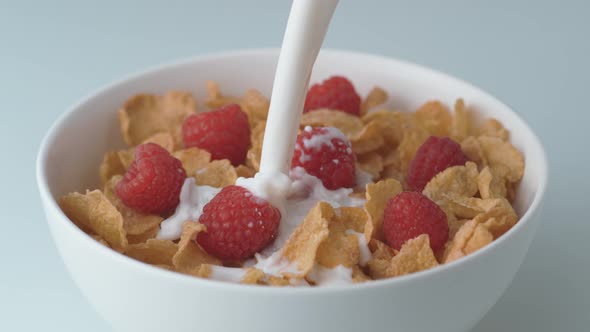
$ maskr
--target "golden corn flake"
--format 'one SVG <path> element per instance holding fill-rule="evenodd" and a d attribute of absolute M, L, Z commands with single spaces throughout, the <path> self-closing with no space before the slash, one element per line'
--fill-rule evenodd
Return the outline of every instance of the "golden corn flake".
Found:
<path fill-rule="evenodd" d="M 372 277 L 377 279 L 394 277 L 412 273 L 432 268 L 439 265 L 433 252 L 430 246 L 428 235 L 424 234 L 407 241 L 401 248 L 398 254 L 390 260 L 380 259 L 374 259 L 369 262 L 369 270 Z"/>
<path fill-rule="evenodd" d="M 246 166 L 257 171 L 258 171 L 260 164 L 261 155 L 264 136 L 264 131 L 266 126 L 266 122 L 259 122 L 252 128 L 251 133 L 251 144 L 250 148 L 247 153 L 246 160 Z"/>
<path fill-rule="evenodd" d="M 116 194 L 115 189 L 118 182 L 122 180 L 121 174 L 113 177 L 105 184 L 104 191 L 104 195 L 116 208 L 121 213 L 124 222 L 123 225 L 127 235 L 135 235 L 142 234 L 158 226 L 163 220 L 162 216 L 156 215 L 143 214 L 125 206 Z"/>
<path fill-rule="evenodd" d="M 505 199 L 500 199 L 498 203 L 488 210 L 478 215 L 473 219 L 477 222 L 480 223 L 493 234 L 494 238 L 497 238 L 506 232 L 515 225 L 518 220 L 518 217 L 509 202 Z"/>
<path fill-rule="evenodd" d="M 422 105 L 414 114 L 414 124 L 423 128 L 431 135 L 438 136 L 448 136 L 452 121 L 452 117 L 448 109 L 439 101 L 429 101 Z"/>
<path fill-rule="evenodd" d="M 199 275 L 200 268 L 202 264 L 206 264 L 221 265 L 221 261 L 209 255 L 194 241 L 199 232 L 207 230 L 204 225 L 192 221 L 188 221 L 183 224 L 183 228 L 180 240 L 178 244 L 178 250 L 172 259 L 173 265 L 177 271 L 188 274 L 194 274 Z"/>
<path fill-rule="evenodd" d="M 387 146 L 394 148 L 402 141 L 405 130 L 411 126 L 412 118 L 411 113 L 388 110 L 379 110 L 370 112 L 362 117 L 362 121 L 366 124 L 374 122 L 380 125 L 382 134 Z"/>
<path fill-rule="evenodd" d="M 382 156 L 375 152 L 370 152 L 368 153 L 357 156 L 357 164 L 359 168 L 366 172 L 370 174 L 373 180 L 379 179 L 380 174 L 383 170 L 384 166 L 383 165 L 383 161 Z"/>
<path fill-rule="evenodd" d="M 397 251 L 383 242 L 372 238 L 369 243 L 369 248 L 372 253 L 372 257 L 375 259 L 380 259 L 389 260 L 393 258 L 397 253 Z"/>
<path fill-rule="evenodd" d="M 270 104 L 269 99 L 261 94 L 257 89 L 251 89 L 246 91 L 246 92 L 240 101 L 240 104 L 243 110 L 248 116 L 250 126 L 254 126 L 261 122 L 265 122 L 267 117 Z"/>
<path fill-rule="evenodd" d="M 524 174 L 524 157 L 512 144 L 496 137 L 485 136 L 476 137 L 479 142 L 488 165 L 494 169 L 504 173 L 507 179 L 511 182 L 515 182 L 520 180 Z"/>
<path fill-rule="evenodd" d="M 487 160 L 482 147 L 480 143 L 476 137 L 470 136 L 466 138 L 461 142 L 461 148 L 470 161 L 475 162 L 481 169 L 488 164 Z"/>
<path fill-rule="evenodd" d="M 383 232 L 382 227 L 384 210 L 388 201 L 403 191 L 401 184 L 394 179 L 387 179 L 374 183 L 368 184 L 366 187 L 366 202 L 364 207 L 370 217 L 373 227 L 373 237 L 379 240 L 383 239 Z"/>
<path fill-rule="evenodd" d="M 505 141 L 509 141 L 509 133 L 500 122 L 495 119 L 491 118 L 484 121 L 477 129 L 477 136 L 489 136 L 499 138 Z"/>
<path fill-rule="evenodd" d="M 240 104 L 240 98 L 222 95 L 220 91 L 219 87 L 217 83 L 213 81 L 208 81 L 207 86 L 208 96 L 205 101 L 206 106 L 212 109 L 218 108 L 228 104 Z"/>
<path fill-rule="evenodd" d="M 129 149 L 121 150 L 117 151 L 117 154 L 125 170 L 127 170 L 135 159 L 135 151 L 134 147 Z"/>
<path fill-rule="evenodd" d="M 439 173 L 428 182 L 423 191 L 423 194 L 432 200 L 436 202 L 443 200 L 443 196 L 451 196 L 472 197 L 477 193 L 478 189 L 477 179 L 479 174 L 475 163 L 471 162 L 467 162 L 464 166 L 452 166 Z"/>
<path fill-rule="evenodd" d="M 94 234 L 90 236 L 96 241 L 109 248 L 110 248 L 110 245 L 100 236 L 96 234 Z"/>
<path fill-rule="evenodd" d="M 193 176 L 197 171 L 206 167 L 211 161 L 211 155 L 208 151 L 194 147 L 186 149 L 175 151 L 172 156 L 180 160 L 185 171 L 188 176 Z"/>
<path fill-rule="evenodd" d="M 159 132 L 145 139 L 142 143 L 142 144 L 149 143 L 153 143 L 158 145 L 163 148 L 169 152 L 173 152 L 175 148 L 175 145 L 174 138 L 171 133 L 167 132 Z"/>
<path fill-rule="evenodd" d="M 158 133 L 167 132 L 171 134 L 174 139 L 174 143 L 177 148 L 182 145 L 181 133 L 181 127 L 185 118 L 196 111 L 196 103 L 191 94 L 186 92 L 172 91 L 162 96 L 150 94 L 140 94 L 128 99 L 119 111 L 119 119 L 124 140 L 129 146 L 135 146 L 141 143 L 151 136 Z"/>
<path fill-rule="evenodd" d="M 161 265 L 172 266 L 172 259 L 178 249 L 178 245 L 170 240 L 149 239 L 144 243 L 129 245 L 125 251 L 125 255 L 148 264 L 157 265 Z"/>
<path fill-rule="evenodd" d="M 455 104 L 454 109 L 454 115 L 450 131 L 451 136 L 455 141 L 460 142 L 469 136 L 470 136 L 473 129 L 472 116 L 466 108 L 463 99 L 458 99 Z"/>
<path fill-rule="evenodd" d="M 493 171 L 494 170 L 487 166 L 482 169 L 483 170 L 479 173 L 477 181 L 479 191 L 481 199 L 498 198 L 503 198 L 507 196 L 507 191 L 506 182 L 503 177 L 501 177 Z"/>
<path fill-rule="evenodd" d="M 116 175 L 120 175 L 125 174 L 126 168 L 121 161 L 118 152 L 110 151 L 105 154 L 101 163 L 99 170 L 101 181 L 102 186 L 112 177 Z"/>
<path fill-rule="evenodd" d="M 64 196 L 59 200 L 59 205 L 68 218 L 84 231 L 96 234 L 102 238 L 115 250 L 121 252 L 126 248 L 128 243 L 126 237 L 123 218 L 116 208 L 103 194 L 99 189 L 92 191 L 87 191 L 86 194 L 75 193 L 71 193 Z"/>
<path fill-rule="evenodd" d="M 474 220 L 469 220 L 461 226 L 446 249 L 443 261 L 447 263 L 454 261 L 479 249 L 492 242 L 493 238 L 492 234 L 481 224 Z"/>
<path fill-rule="evenodd" d="M 418 149 L 430 135 L 425 129 L 418 127 L 414 127 L 404 131 L 403 137 L 396 151 L 398 155 L 397 161 L 399 161 L 398 169 L 406 172 L 408 168 L 416 153 Z"/>
<path fill-rule="evenodd" d="M 452 220 L 448 220 L 449 230 L 448 240 L 452 240 L 458 231 L 469 219 L 456 219 L 456 218 Z"/>
<path fill-rule="evenodd" d="M 252 268 L 248 268 L 245 273 L 245 274 L 240 281 L 240 283 L 245 284 L 256 284 L 260 282 L 265 276 L 265 274 L 263 271 L 253 267 Z"/>
<path fill-rule="evenodd" d="M 135 148 L 130 148 L 128 149 L 121 150 L 114 152 L 107 152 L 100 167 L 101 183 L 104 185 L 106 181 L 115 175 L 124 174 L 134 160 L 135 158 Z M 167 150 L 168 152 L 172 152 L 175 147 L 174 137 L 169 132 L 160 132 L 149 137 L 141 143 L 155 143 Z"/>
<path fill-rule="evenodd" d="M 384 143 L 384 139 L 381 133 L 381 129 L 379 124 L 375 122 L 371 122 L 363 127 L 361 131 L 349 137 L 350 141 L 352 145 L 352 149 L 355 154 L 360 154 L 370 152 L 379 149 Z"/>
<path fill-rule="evenodd" d="M 379 87 L 373 87 L 365 99 L 362 101 L 360 106 L 361 116 L 365 115 L 371 109 L 377 106 L 384 104 L 388 99 L 388 95 L 386 91 Z"/>
<path fill-rule="evenodd" d="M 367 276 L 361 268 L 357 265 L 356 265 L 352 267 L 352 282 L 355 283 L 360 283 L 372 280 L 369 276 Z"/>
<path fill-rule="evenodd" d="M 212 267 L 218 264 L 210 264 L 204 263 L 206 264 L 202 264 L 187 274 L 190 274 L 197 277 L 204 278 L 208 278 L 211 276 L 213 268 Z"/>
<path fill-rule="evenodd" d="M 502 205 L 505 200 L 501 198 L 497 199 L 482 199 L 475 197 L 469 197 L 453 195 L 444 195 L 441 199 L 445 201 L 446 206 L 448 206 L 457 217 L 464 218 L 473 218 L 479 214 L 489 210 L 498 205 Z"/>
<path fill-rule="evenodd" d="M 389 165 L 385 167 L 381 173 L 381 178 L 384 179 L 393 179 L 401 183 L 405 183 L 405 173 L 399 170 L 396 165 Z"/>
<path fill-rule="evenodd" d="M 301 127 L 309 126 L 314 127 L 337 127 L 343 134 L 349 138 L 359 134 L 363 129 L 364 125 L 359 117 L 338 110 L 322 109 L 309 112 L 303 114 L 300 123 Z"/>
<path fill-rule="evenodd" d="M 239 165 L 239 166 L 235 168 L 235 170 L 237 177 L 250 178 L 255 176 L 256 172 L 257 171 L 244 165 Z"/>
<path fill-rule="evenodd" d="M 140 234 L 135 235 L 127 234 L 127 239 L 129 244 L 134 244 L 143 243 L 150 239 L 154 239 L 157 235 L 158 234 L 160 229 L 159 225 L 158 225 L 153 228 L 149 229 L 144 232 Z"/>
<path fill-rule="evenodd" d="M 268 285 L 276 287 L 281 287 L 290 286 L 291 284 L 289 280 L 289 279 L 283 277 L 279 277 L 271 275 L 270 275 L 265 282 L 266 285 Z"/>
<path fill-rule="evenodd" d="M 289 261 L 297 264 L 298 273 L 284 273 L 285 276 L 296 278 L 300 278 L 306 275 L 313 268 L 319 245 L 329 236 L 329 223 L 334 215 L 334 211 L 331 205 L 325 202 L 318 202 L 310 211 L 303 221 L 290 236 L 282 249 L 282 256 Z"/>
<path fill-rule="evenodd" d="M 206 185 L 220 188 L 234 184 L 237 177 L 236 170 L 226 158 L 222 160 L 215 160 L 209 163 L 208 165 L 201 169 L 197 170 L 194 174 L 197 184 L 202 185 Z"/>
<path fill-rule="evenodd" d="M 367 213 L 361 208 L 347 207 L 341 207 L 335 211 L 333 218 L 329 222 L 329 234 L 325 241 L 322 242 L 318 248 L 316 261 L 321 265 L 328 268 L 333 268 L 339 265 L 342 265 L 349 268 L 359 263 L 360 256 L 359 241 L 358 233 L 365 235 L 366 224 L 369 222 Z M 365 237 L 365 241 L 371 238 L 369 233 L 369 238 Z"/>

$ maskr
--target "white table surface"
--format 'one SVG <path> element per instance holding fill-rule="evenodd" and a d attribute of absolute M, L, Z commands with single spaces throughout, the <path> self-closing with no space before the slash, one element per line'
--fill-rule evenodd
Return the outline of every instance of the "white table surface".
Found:
<path fill-rule="evenodd" d="M 589 3 L 584 1 L 368 1 L 342 0 L 325 43 L 327 47 L 373 52 L 417 62 L 465 79 L 495 95 L 518 111 L 541 137 L 546 146 L 551 164 L 551 176 L 543 220 L 525 261 L 511 286 L 496 305 L 473 331 L 480 332 L 511 331 L 590 331 L 590 221 L 587 203 L 590 185 L 588 148 L 590 115 L 589 100 L 590 79 Z M 105 332 L 111 330 L 86 302 L 68 275 L 49 236 L 38 198 L 34 176 L 34 158 L 42 136 L 57 116 L 76 100 L 107 83 L 135 71 L 177 58 L 230 49 L 279 46 L 290 1 L 104 1 L 21 1 L 0 1 L 0 142 L 1 146 L 0 235 L 0 331 L 72 331 Z"/>

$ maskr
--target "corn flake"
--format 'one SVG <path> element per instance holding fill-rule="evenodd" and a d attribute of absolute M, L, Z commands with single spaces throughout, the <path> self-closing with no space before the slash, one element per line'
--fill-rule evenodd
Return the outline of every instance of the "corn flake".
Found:
<path fill-rule="evenodd" d="M 359 238 L 355 233 L 365 234 L 365 230 L 369 222 L 367 213 L 362 208 L 346 207 L 341 207 L 335 211 L 333 218 L 329 222 L 329 233 L 327 238 L 318 247 L 316 260 L 321 265 L 328 268 L 333 268 L 340 265 L 350 268 L 359 263 L 360 256 L 359 243 Z M 365 239 L 370 240 L 370 234 Z"/>
<path fill-rule="evenodd" d="M 196 111 L 196 103 L 191 94 L 187 92 L 176 91 L 172 91 L 162 96 L 150 94 L 140 94 L 128 99 L 119 111 L 119 119 L 124 140 L 129 146 L 135 146 L 141 143 L 151 136 L 158 133 L 167 132 L 171 134 L 174 139 L 174 145 L 179 148 L 182 144 L 181 133 L 181 127 L 185 118 Z"/>
<path fill-rule="evenodd" d="M 373 278 L 377 279 L 394 277 L 412 273 L 432 268 L 439 265 L 434 254 L 431 249 L 428 235 L 424 234 L 407 241 L 401 248 L 398 254 L 390 260 L 382 259 L 374 259 L 369 262 L 369 270 Z"/>
<path fill-rule="evenodd" d="M 368 184 L 366 187 L 366 202 L 364 207 L 370 217 L 373 227 L 373 237 L 379 240 L 383 239 L 383 232 L 382 227 L 384 210 L 387 203 L 390 199 L 402 192 L 402 187 L 400 183 L 394 179 L 387 179 L 374 183 Z"/>
<path fill-rule="evenodd" d="M 149 229 L 144 232 L 140 234 L 135 235 L 127 234 L 127 239 L 129 244 L 134 244 L 143 243 L 150 239 L 152 239 L 156 237 L 159 232 L 160 228 L 159 225 L 153 228 Z"/>
<path fill-rule="evenodd" d="M 349 138 L 359 134 L 363 129 L 363 122 L 356 116 L 337 110 L 323 109 L 319 109 L 311 112 L 303 113 L 300 123 L 301 127 L 309 126 L 314 127 L 337 127 L 343 134 Z"/>
<path fill-rule="evenodd" d="M 350 141 L 352 145 L 352 149 L 355 154 L 360 154 L 370 152 L 379 149 L 384 143 L 384 139 L 381 133 L 381 129 L 380 125 L 376 122 L 370 122 L 369 124 L 365 125 L 361 131 L 349 137 Z"/>
<path fill-rule="evenodd" d="M 388 99 L 388 95 L 386 91 L 379 87 L 373 87 L 365 99 L 361 102 L 360 111 L 361 116 L 364 116 L 371 109 L 377 106 L 384 104 Z"/>
<path fill-rule="evenodd" d="M 491 118 L 484 121 L 477 129 L 477 136 L 487 136 L 499 138 L 505 141 L 509 141 L 509 133 L 500 122 L 495 119 Z"/>
<path fill-rule="evenodd" d="M 483 225 L 474 220 L 469 220 L 460 227 L 453 239 L 449 244 L 446 249 L 443 261 L 447 263 L 451 262 L 467 255 L 485 246 L 493 241 L 493 236 Z"/>
<path fill-rule="evenodd" d="M 379 110 L 370 112 L 362 117 L 362 121 L 366 124 L 373 122 L 379 124 L 381 128 L 381 133 L 383 136 L 387 146 L 389 146 L 393 149 L 402 141 L 405 130 L 411 126 L 412 118 L 411 113 L 401 112 L 389 110 Z"/>
<path fill-rule="evenodd" d="M 240 165 L 236 167 L 235 170 L 237 177 L 250 178 L 255 176 L 256 172 L 257 171 L 244 165 Z"/>
<path fill-rule="evenodd" d="M 222 160 L 215 160 L 209 163 L 208 165 L 201 169 L 196 171 L 194 174 L 197 184 L 202 185 L 206 185 L 221 188 L 226 186 L 233 185 L 238 176 L 237 175 L 236 170 L 226 158 Z"/>
<path fill-rule="evenodd" d="M 113 177 L 105 184 L 104 191 L 104 195 L 116 208 L 121 213 L 124 222 L 123 225 L 127 235 L 135 235 L 142 234 L 158 226 L 164 219 L 158 215 L 143 214 L 125 206 L 116 194 L 115 189 L 118 182 L 122 180 L 121 174 Z"/>
<path fill-rule="evenodd" d="M 383 158 L 378 153 L 374 152 L 370 152 L 365 154 L 359 155 L 357 158 L 357 164 L 359 168 L 366 172 L 370 174 L 373 180 L 379 179 L 380 175 L 384 168 L 383 162 Z"/>
<path fill-rule="evenodd" d="M 265 273 L 261 270 L 252 267 L 247 269 L 245 274 L 240 281 L 240 283 L 245 284 L 257 284 L 262 281 L 262 280 L 265 276 Z"/>
<path fill-rule="evenodd" d="M 497 171 L 505 173 L 506 179 L 511 182 L 515 182 L 521 179 L 524 173 L 524 157 L 512 144 L 496 137 L 484 136 L 477 137 L 488 165 Z"/>
<path fill-rule="evenodd" d="M 428 182 L 423 191 L 423 194 L 435 202 L 440 202 L 443 198 L 443 196 L 453 196 L 472 197 L 477 193 L 478 189 L 477 180 L 479 173 L 478 173 L 476 164 L 472 162 L 468 162 L 463 166 L 452 166 L 439 173 Z"/>
<path fill-rule="evenodd" d="M 416 153 L 418 149 L 424 142 L 429 137 L 429 133 L 425 129 L 418 127 L 413 127 L 415 128 L 410 128 L 404 131 L 403 137 L 396 151 L 398 155 L 396 159 L 400 164 L 396 165 L 400 170 L 405 172 L 408 168 Z"/>
<path fill-rule="evenodd" d="M 208 151 L 194 147 L 186 149 L 177 151 L 173 153 L 173 156 L 181 161 L 183 167 L 188 177 L 195 175 L 197 171 L 206 167 L 211 161 L 211 155 Z"/>
<path fill-rule="evenodd" d="M 120 159 L 118 152 L 110 151 L 105 154 L 101 163 L 99 170 L 101 181 L 102 186 L 112 177 L 116 175 L 121 175 L 125 173 L 126 169 Z"/>
<path fill-rule="evenodd" d="M 469 136 L 473 130 L 472 117 L 468 110 L 466 109 L 465 104 L 463 99 L 459 99 L 455 102 L 454 111 L 454 115 L 450 132 L 451 136 L 455 141 L 460 142 Z"/>
<path fill-rule="evenodd" d="M 121 252 L 126 248 L 128 243 L 126 237 L 123 218 L 116 208 L 104 195 L 99 189 L 92 191 L 87 191 L 86 194 L 75 193 L 71 193 L 64 196 L 59 200 L 60 207 L 70 220 L 83 230 L 99 235 L 102 238 L 115 250 Z"/>
<path fill-rule="evenodd" d="M 207 84 L 208 97 L 205 100 L 206 106 L 212 109 L 216 109 L 228 104 L 239 104 L 241 100 L 237 97 L 225 96 L 221 94 L 219 87 L 217 83 L 213 81 L 208 81 Z"/>
<path fill-rule="evenodd" d="M 125 251 L 125 255 L 148 264 L 157 265 L 161 265 L 172 266 L 172 258 L 178 250 L 178 245 L 172 241 L 166 240 L 150 239 L 144 243 L 129 245 Z"/>
<path fill-rule="evenodd" d="M 422 127 L 431 135 L 438 136 L 448 136 L 452 121 L 452 117 L 448 109 L 439 101 L 429 101 L 422 105 L 414 114 L 414 121 L 415 125 Z"/>
<path fill-rule="evenodd" d="M 482 199 L 497 198 L 503 198 L 507 196 L 507 192 L 506 181 L 501 177 L 496 174 L 490 167 L 486 166 L 482 170 L 479 174 L 477 180 L 479 192 Z"/>
<path fill-rule="evenodd" d="M 199 232 L 205 231 L 206 227 L 203 225 L 192 221 L 188 221 L 183 224 L 183 228 L 180 240 L 178 244 L 178 250 L 172 259 L 173 266 L 180 272 L 188 274 L 195 274 L 199 275 L 203 272 L 200 271 L 201 265 L 206 264 L 221 265 L 221 261 L 209 255 L 194 241 Z"/>
<path fill-rule="evenodd" d="M 282 253 L 283 257 L 292 262 L 297 264 L 298 273 L 285 272 L 284 275 L 290 277 L 299 278 L 305 276 L 313 268 L 319 246 L 329 235 L 329 225 L 330 221 L 334 216 L 334 211 L 331 205 L 325 202 L 319 202 L 313 207 L 305 218 L 302 224 L 300 224 L 290 236 L 282 249 Z"/>

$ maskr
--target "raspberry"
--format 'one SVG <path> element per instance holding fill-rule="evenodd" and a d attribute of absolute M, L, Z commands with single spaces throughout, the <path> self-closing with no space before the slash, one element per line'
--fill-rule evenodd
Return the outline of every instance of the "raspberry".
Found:
<path fill-rule="evenodd" d="M 407 183 L 409 190 L 416 191 L 422 191 L 426 185 L 433 177 L 447 168 L 452 166 L 463 165 L 469 160 L 461 149 L 461 146 L 450 138 L 430 136 L 418 149 L 416 154 L 409 167 L 407 177 Z"/>
<path fill-rule="evenodd" d="M 307 94 L 304 106 L 304 112 L 312 111 L 316 109 L 325 108 L 338 110 L 358 116 L 360 115 L 360 107 L 361 99 L 351 82 L 347 78 L 340 76 L 333 76 L 319 84 L 316 84 L 311 87 Z"/>
<path fill-rule="evenodd" d="M 137 146 L 135 154 L 135 158 L 126 172 L 123 178 L 116 186 L 116 193 L 123 203 L 127 206 L 137 211 L 152 214 L 159 214 L 171 211 L 178 205 L 181 188 L 186 177 L 186 174 L 180 161 L 170 155 L 170 153 L 158 145 L 153 143 L 148 143 Z"/>
<path fill-rule="evenodd" d="M 405 242 L 422 234 L 427 234 L 430 239 L 430 245 L 434 252 L 443 248 L 448 238 L 449 229 L 446 215 L 440 207 L 425 196 L 420 193 L 414 192 L 403 192 L 388 201 L 384 211 L 383 230 L 387 244 L 398 251 Z"/>
<path fill-rule="evenodd" d="M 183 142 L 186 148 L 197 147 L 206 150 L 211 153 L 213 160 L 228 159 L 235 166 L 242 164 L 245 160 L 248 149 L 250 145 L 250 129 L 247 115 L 241 109 L 239 105 L 235 104 L 229 104 L 215 110 L 191 115 L 185 119 L 182 128 Z"/>
<path fill-rule="evenodd" d="M 224 188 L 204 207 L 199 222 L 207 227 L 206 232 L 199 233 L 196 240 L 205 251 L 223 260 L 235 261 L 249 258 L 262 249 L 274 240 L 279 226 L 281 215 L 278 209 L 272 206 L 265 200 L 253 195 L 250 191 L 240 186 L 232 185 Z"/>
<path fill-rule="evenodd" d="M 296 141 L 294 153 L 291 167 L 294 168 L 299 166 L 304 168 L 308 174 L 318 177 L 326 188 L 333 190 L 345 187 L 349 188 L 354 186 L 356 181 L 355 166 L 355 157 L 352 151 L 350 143 L 339 129 L 331 127 L 315 127 L 317 128 L 306 127 L 298 136 Z"/>

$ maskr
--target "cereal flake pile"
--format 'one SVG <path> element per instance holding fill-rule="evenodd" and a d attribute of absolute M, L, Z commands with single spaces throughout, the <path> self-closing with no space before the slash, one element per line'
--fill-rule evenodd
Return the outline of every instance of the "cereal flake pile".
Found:
<path fill-rule="evenodd" d="M 254 264 L 253 255 L 274 241 L 281 217 L 278 210 L 235 185 L 237 178 L 252 178 L 259 169 L 263 137 L 270 101 L 255 89 L 248 90 L 242 97 L 224 96 L 215 82 L 208 82 L 208 98 L 199 106 L 190 92 L 172 91 L 163 95 L 139 94 L 124 103 L 118 112 L 122 135 L 129 148 L 106 152 L 98 170 L 102 188 L 64 195 L 59 201 L 62 210 L 77 226 L 98 242 L 129 257 L 157 267 L 199 277 L 262 285 L 318 285 L 330 272 L 352 283 L 395 277 L 428 269 L 457 260 L 485 246 L 501 236 L 517 223 L 518 217 L 512 206 L 516 188 L 524 172 L 524 157 L 510 142 L 509 132 L 495 119 L 478 120 L 462 99 L 456 101 L 452 110 L 438 100 L 428 101 L 413 112 L 402 112 L 385 108 L 388 96 L 385 90 L 376 86 L 362 100 L 348 80 L 342 77 L 334 77 L 314 86 L 308 92 L 293 164 L 318 177 L 328 190 L 345 190 L 350 199 L 361 203 L 354 206 L 335 206 L 323 201 L 317 201 L 279 249 L 280 258 L 291 265 L 273 274 Z M 246 197 L 226 209 L 205 205 L 200 219 L 185 219 L 177 240 L 157 238 L 163 222 L 179 209 L 179 195 L 185 179 L 192 179 L 196 185 L 213 187 L 228 197 Z M 254 207 L 265 214 L 258 226 L 246 219 L 221 223 L 216 220 L 242 214 L 233 206 Z M 233 278 L 216 278 L 224 268 L 239 272 Z M 313 135 L 329 135 L 328 142 L 312 144 Z M 212 137 L 202 134 L 216 131 L 225 133 Z M 320 159 L 317 155 L 329 155 L 329 160 Z"/>

